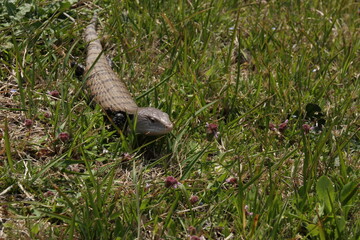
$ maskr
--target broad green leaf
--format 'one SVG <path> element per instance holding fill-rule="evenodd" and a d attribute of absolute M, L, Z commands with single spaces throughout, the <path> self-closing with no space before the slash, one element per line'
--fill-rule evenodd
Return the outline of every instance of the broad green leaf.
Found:
<path fill-rule="evenodd" d="M 358 184 L 355 182 L 350 182 L 345 185 L 344 186 L 341 191 L 340 196 L 340 201 L 343 206 L 347 204 L 354 196 L 357 191 L 358 187 Z"/>
<path fill-rule="evenodd" d="M 340 216 L 337 216 L 336 219 L 336 223 L 338 228 L 340 232 L 344 231 L 346 225 L 346 221 L 345 221 L 344 217 Z"/>
<path fill-rule="evenodd" d="M 315 224 L 308 224 L 307 227 L 307 229 L 310 235 L 315 237 L 316 236 L 320 235 L 319 234 L 319 230 L 317 225 Z"/>
<path fill-rule="evenodd" d="M 330 179 L 326 176 L 321 176 L 323 177 L 320 177 L 317 183 L 316 188 L 317 193 L 319 200 L 323 202 L 325 205 L 325 207 L 328 212 L 332 212 L 332 204 L 334 203 L 335 197 L 335 193 L 333 184 Z"/>
<path fill-rule="evenodd" d="M 36 224 L 31 227 L 31 232 L 35 235 L 39 233 L 40 229 L 40 228 L 39 224 Z"/>
<path fill-rule="evenodd" d="M 71 7 L 71 3 L 67 1 L 62 2 L 60 3 L 60 7 L 59 11 L 62 12 L 66 11 L 67 10 Z"/>

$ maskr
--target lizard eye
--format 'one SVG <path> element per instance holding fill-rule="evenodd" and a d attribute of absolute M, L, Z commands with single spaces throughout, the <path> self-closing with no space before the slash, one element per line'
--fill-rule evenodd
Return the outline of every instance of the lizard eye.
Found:
<path fill-rule="evenodd" d="M 147 118 L 152 122 L 150 123 L 155 123 L 155 119 L 152 117 Z"/>

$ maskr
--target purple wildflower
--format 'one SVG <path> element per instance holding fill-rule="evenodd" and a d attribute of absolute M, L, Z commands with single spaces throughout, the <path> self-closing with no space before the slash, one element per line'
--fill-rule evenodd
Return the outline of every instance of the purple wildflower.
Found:
<path fill-rule="evenodd" d="M 281 133 L 282 133 L 286 130 L 288 126 L 287 125 L 288 123 L 288 119 L 287 119 L 282 123 L 280 124 L 278 128 Z"/>
<path fill-rule="evenodd" d="M 165 183 L 165 187 L 170 188 L 170 187 L 177 188 L 178 185 L 180 184 L 176 178 L 172 176 L 168 176 L 167 178 L 166 176 Z"/>
<path fill-rule="evenodd" d="M 220 132 L 218 130 L 218 125 L 214 123 L 206 123 L 205 128 L 206 126 L 206 132 L 208 135 L 212 135 L 213 136 L 216 138 L 218 138 L 218 136 Z"/>
<path fill-rule="evenodd" d="M 236 184 L 237 182 L 237 178 L 233 177 L 230 177 L 226 179 L 226 182 L 230 184 Z"/>
<path fill-rule="evenodd" d="M 70 137 L 69 133 L 65 132 L 61 132 L 58 137 L 62 142 L 65 142 L 69 141 Z"/>
<path fill-rule="evenodd" d="M 51 91 L 50 90 L 49 95 L 51 95 L 52 97 L 59 98 L 60 94 L 59 91 L 55 90 Z"/>
<path fill-rule="evenodd" d="M 199 201 L 199 197 L 195 195 L 192 195 L 189 200 L 191 204 L 194 204 L 198 202 Z"/>
<path fill-rule="evenodd" d="M 24 122 L 25 127 L 27 128 L 31 128 L 33 124 L 33 121 L 30 119 L 25 119 Z"/>
<path fill-rule="evenodd" d="M 245 205 L 244 208 L 246 216 L 252 216 L 253 214 L 254 213 L 249 211 L 249 206 L 247 205 Z"/>
<path fill-rule="evenodd" d="M 275 124 L 271 123 L 269 123 L 269 129 L 273 131 L 277 130 L 276 129 L 276 128 Z"/>
<path fill-rule="evenodd" d="M 307 124 L 303 124 L 302 127 L 303 130 L 305 134 L 308 134 L 310 132 L 311 128 L 311 126 Z"/>
<path fill-rule="evenodd" d="M 50 118 L 51 117 L 51 113 L 47 112 L 45 112 L 44 115 L 45 118 Z"/>

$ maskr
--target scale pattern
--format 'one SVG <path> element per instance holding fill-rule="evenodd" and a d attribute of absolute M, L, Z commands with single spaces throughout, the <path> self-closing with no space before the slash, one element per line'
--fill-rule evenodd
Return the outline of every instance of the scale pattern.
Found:
<path fill-rule="evenodd" d="M 124 83 L 119 79 L 110 66 L 105 56 L 104 57 L 102 46 L 96 31 L 96 25 L 97 17 L 94 16 L 85 31 L 85 39 L 88 44 L 86 64 L 86 71 L 88 75 L 87 85 L 94 99 L 104 110 L 112 112 L 124 112 L 128 114 L 133 115 L 137 113 L 138 107 Z"/>

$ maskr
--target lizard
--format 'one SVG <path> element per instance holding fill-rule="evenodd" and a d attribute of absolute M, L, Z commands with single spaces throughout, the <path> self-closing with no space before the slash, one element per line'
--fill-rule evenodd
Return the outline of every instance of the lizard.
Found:
<path fill-rule="evenodd" d="M 170 132 L 173 128 L 173 123 L 171 122 L 168 114 L 156 108 L 150 107 L 138 107 L 131 95 L 125 84 L 112 69 L 103 53 L 103 49 L 96 30 L 97 16 L 95 13 L 89 24 L 85 30 L 85 41 L 87 44 L 87 52 L 85 72 L 87 77 L 86 84 L 95 102 L 100 105 L 114 123 L 119 127 L 123 127 L 126 120 L 130 119 L 134 121 L 135 127 L 135 132 L 141 134 L 154 136 L 155 135 L 162 135 Z"/>

